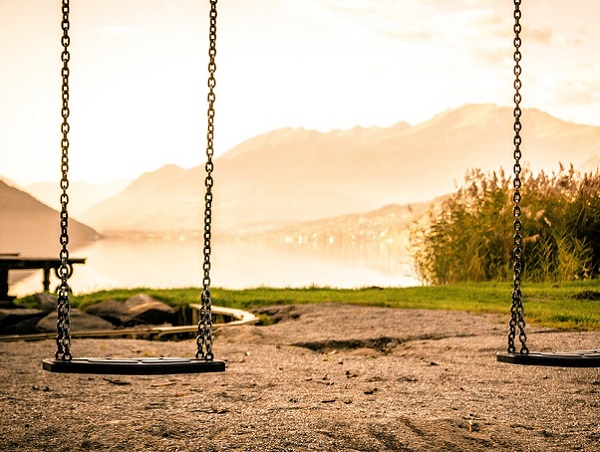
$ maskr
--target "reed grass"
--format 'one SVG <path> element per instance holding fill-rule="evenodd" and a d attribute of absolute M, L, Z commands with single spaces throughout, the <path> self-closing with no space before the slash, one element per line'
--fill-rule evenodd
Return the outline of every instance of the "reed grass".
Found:
<path fill-rule="evenodd" d="M 472 170 L 467 174 L 464 185 L 431 210 L 427 219 L 414 224 L 411 231 L 411 250 L 417 271 L 422 279 L 431 284 L 488 281 L 508 281 L 512 279 L 513 227 L 513 180 L 502 171 L 485 174 L 479 170 Z M 549 175 L 543 172 L 535 175 L 528 171 L 522 173 L 522 194 L 520 219 L 523 224 L 523 276 L 529 280 L 543 282 L 572 281 L 600 276 L 600 174 L 583 174 L 561 166 L 560 171 Z"/>

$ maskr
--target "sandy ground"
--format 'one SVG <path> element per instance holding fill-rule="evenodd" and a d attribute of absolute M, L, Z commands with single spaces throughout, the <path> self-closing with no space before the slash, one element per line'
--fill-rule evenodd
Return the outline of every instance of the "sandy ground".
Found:
<path fill-rule="evenodd" d="M 250 326 L 222 328 L 215 339 L 215 358 L 227 361 L 226 373 L 164 376 L 117 376 L 52 374 L 41 369 L 41 359 L 54 356 L 54 341 L 0 343 L 1 372 L 0 385 L 1 403 L 0 447 L 4 450 L 27 450 L 278 451 L 473 451 L 486 450 L 521 451 L 600 451 L 600 370 L 519 366 L 496 362 L 494 354 L 505 347 L 506 318 L 439 311 L 395 310 L 335 305 L 273 307 L 268 312 L 282 321 L 267 327 Z M 193 340 L 174 342 L 78 339 L 72 344 L 75 356 L 192 356 L 195 348 Z M 529 329 L 529 347 L 538 351 L 600 348 L 600 333 L 563 333 Z"/>

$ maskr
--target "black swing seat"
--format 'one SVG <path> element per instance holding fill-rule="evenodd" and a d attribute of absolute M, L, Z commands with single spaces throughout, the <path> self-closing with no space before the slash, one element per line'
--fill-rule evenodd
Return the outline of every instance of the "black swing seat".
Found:
<path fill-rule="evenodd" d="M 502 352 L 496 354 L 497 361 L 502 362 L 515 364 L 545 366 L 568 367 L 600 367 L 600 349 L 598 350 L 588 350 L 565 352 L 530 352 L 526 354 Z"/>
<path fill-rule="evenodd" d="M 43 370 L 59 373 L 98 374 L 141 375 L 156 375 L 211 372 L 220 372 L 225 371 L 225 363 L 221 361 L 209 361 L 195 358 L 165 357 L 158 358 L 74 358 L 70 360 L 48 359 L 43 360 Z"/>

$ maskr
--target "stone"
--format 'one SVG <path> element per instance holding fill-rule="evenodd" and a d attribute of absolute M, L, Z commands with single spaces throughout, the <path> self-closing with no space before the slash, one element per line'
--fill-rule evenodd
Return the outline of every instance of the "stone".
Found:
<path fill-rule="evenodd" d="M 36 302 L 36 307 L 46 312 L 50 312 L 57 309 L 57 297 L 51 294 L 47 293 L 37 293 L 33 295 Z"/>
<path fill-rule="evenodd" d="M 84 313 L 76 308 L 72 308 L 70 312 L 71 326 L 71 331 L 113 330 L 115 325 L 99 317 Z M 38 321 L 35 327 L 36 332 L 42 333 L 55 332 L 57 331 L 57 325 L 58 313 L 55 311 L 49 314 L 45 317 Z"/>
<path fill-rule="evenodd" d="M 124 301 L 110 300 L 106 300 L 89 307 L 86 311 L 89 314 L 100 317 L 108 321 L 117 326 L 123 326 L 127 327 L 144 324 L 159 325 L 167 323 L 173 324 L 177 318 L 177 310 L 145 294 L 139 294 Z"/>
<path fill-rule="evenodd" d="M 4 335 L 23 334 L 29 334 L 35 331 L 35 325 L 40 319 L 44 317 L 47 313 L 40 309 L 20 308 L 14 309 L 0 309 L 0 334 Z"/>
<path fill-rule="evenodd" d="M 0 300 L 0 309 L 16 309 L 20 308 L 20 306 L 15 304 L 14 301 L 14 299 L 8 299 L 6 300 Z"/>
<path fill-rule="evenodd" d="M 125 311 L 124 302 L 111 299 L 107 299 L 100 302 L 89 307 L 85 310 L 86 313 L 92 315 L 99 317 L 117 326 L 121 326 L 127 317 L 127 315 Z"/>

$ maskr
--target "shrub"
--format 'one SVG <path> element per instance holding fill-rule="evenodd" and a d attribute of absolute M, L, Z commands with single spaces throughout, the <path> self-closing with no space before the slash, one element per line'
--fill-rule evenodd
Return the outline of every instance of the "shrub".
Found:
<path fill-rule="evenodd" d="M 414 224 L 411 230 L 411 248 L 416 270 L 424 281 L 434 284 L 442 284 L 466 281 L 503 281 L 512 279 L 513 221 L 513 189 L 512 176 L 508 177 L 502 170 L 486 174 L 479 170 L 472 170 L 467 173 L 464 185 L 430 209 L 427 217 Z M 600 174 L 580 174 L 571 167 L 567 170 L 561 165 L 559 172 L 549 175 L 543 172 L 533 175 L 529 170 L 521 173 L 522 186 L 521 219 L 523 226 L 523 276 L 531 280 L 547 282 L 589 278 L 597 275 L 600 261 Z"/>

